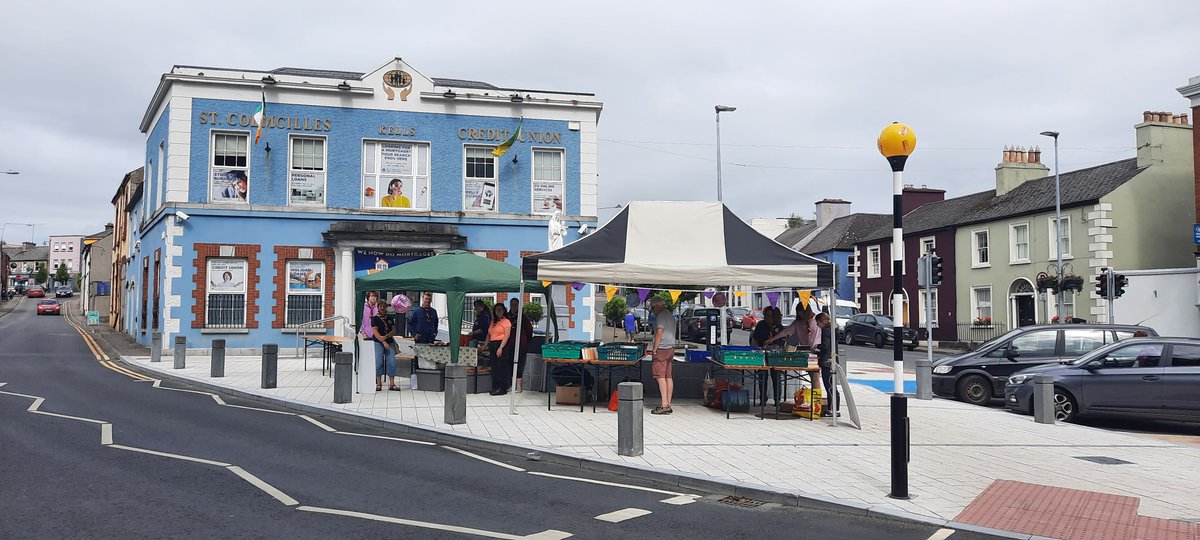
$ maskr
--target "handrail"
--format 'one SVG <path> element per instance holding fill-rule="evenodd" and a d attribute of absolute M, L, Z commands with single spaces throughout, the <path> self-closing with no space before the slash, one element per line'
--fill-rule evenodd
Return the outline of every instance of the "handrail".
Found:
<path fill-rule="evenodd" d="M 294 325 L 293 328 L 298 328 L 301 330 L 296 335 L 296 350 L 302 353 L 306 359 L 307 353 L 307 347 L 301 348 L 301 340 L 306 338 L 309 334 L 309 330 L 315 330 L 319 328 L 322 334 L 326 331 L 324 324 L 341 320 L 345 330 L 349 331 L 350 336 L 355 334 L 355 326 L 351 324 L 351 320 L 347 316 L 337 315 Z"/>

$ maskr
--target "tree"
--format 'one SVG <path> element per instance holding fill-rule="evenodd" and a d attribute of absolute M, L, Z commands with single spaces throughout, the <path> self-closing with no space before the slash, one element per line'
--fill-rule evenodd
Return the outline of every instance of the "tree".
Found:
<path fill-rule="evenodd" d="M 70 277 L 70 273 L 65 263 L 60 263 L 55 272 L 54 279 L 56 283 L 67 283 Z"/>
<path fill-rule="evenodd" d="M 544 316 L 543 306 L 539 303 L 533 302 L 528 302 L 524 304 L 524 309 L 523 313 L 531 319 L 536 324 L 541 321 Z"/>
<path fill-rule="evenodd" d="M 806 223 L 806 220 L 802 217 L 794 213 L 793 212 L 787 220 L 787 224 L 788 228 L 794 228 L 802 226 Z"/>
<path fill-rule="evenodd" d="M 612 300 L 606 303 L 603 309 L 603 312 L 607 321 L 611 323 L 623 319 L 628 310 L 624 298 L 615 295 Z"/>
<path fill-rule="evenodd" d="M 49 278 L 49 274 L 47 269 L 45 265 L 39 265 L 35 277 L 35 283 L 42 284 L 46 284 Z"/>

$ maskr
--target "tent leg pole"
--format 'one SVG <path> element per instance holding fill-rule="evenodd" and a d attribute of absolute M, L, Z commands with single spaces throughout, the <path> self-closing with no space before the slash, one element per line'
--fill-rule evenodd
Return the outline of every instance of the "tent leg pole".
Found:
<path fill-rule="evenodd" d="M 518 298 L 518 310 L 516 316 L 515 328 L 511 331 L 515 334 L 514 339 L 514 349 L 513 364 L 510 368 L 512 375 L 512 379 L 510 389 L 510 414 L 517 415 L 515 406 L 516 396 L 516 379 L 517 381 L 516 366 L 518 361 L 518 357 L 521 353 L 521 329 L 523 326 L 523 317 L 524 299 L 525 283 L 522 278 L 519 289 Z"/>

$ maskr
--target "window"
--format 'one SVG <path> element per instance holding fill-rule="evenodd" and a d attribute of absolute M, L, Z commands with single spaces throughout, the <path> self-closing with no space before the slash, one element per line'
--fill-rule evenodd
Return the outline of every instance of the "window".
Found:
<path fill-rule="evenodd" d="M 936 241 L 934 237 L 927 237 L 920 239 L 920 256 L 923 256 L 931 252 L 936 252 Z"/>
<path fill-rule="evenodd" d="M 868 295 L 868 308 L 870 313 L 878 315 L 883 315 L 883 297 L 882 293 L 874 293 Z"/>
<path fill-rule="evenodd" d="M 921 327 L 926 327 L 926 316 L 927 312 L 926 305 L 926 295 L 924 289 L 918 293 L 919 323 Z M 938 327 L 938 293 L 937 289 L 930 289 L 930 306 L 932 309 L 932 327 Z"/>
<path fill-rule="evenodd" d="M 210 188 L 209 201 L 219 203 L 248 203 L 248 152 L 249 136 L 245 134 L 223 133 L 213 133 L 212 158 L 210 177 Z"/>
<path fill-rule="evenodd" d="M 880 246 L 873 246 L 868 249 L 868 278 L 877 278 L 881 276 L 881 250 Z"/>
<path fill-rule="evenodd" d="M 1064 291 L 1062 295 L 1063 300 L 1062 311 L 1062 315 L 1064 319 L 1069 319 L 1075 317 L 1075 299 L 1076 291 Z M 1058 311 L 1057 307 L 1058 295 L 1047 295 L 1049 316 L 1054 317 L 1058 316 Z"/>
<path fill-rule="evenodd" d="M 1109 352 L 1102 359 L 1101 367 L 1106 369 L 1115 368 L 1121 369 L 1126 368 L 1149 368 L 1162 366 L 1161 358 L 1163 350 L 1163 344 L 1134 344 Z"/>
<path fill-rule="evenodd" d="M 288 205 L 325 205 L 326 163 L 325 140 L 321 138 L 297 137 L 292 137 L 290 141 L 291 146 L 289 164 L 289 192 Z"/>
<path fill-rule="evenodd" d="M 325 270 L 323 262 L 307 260 L 287 261 L 287 292 L 285 310 L 285 326 L 292 327 L 320 319 L 324 317 L 324 280 Z"/>
<path fill-rule="evenodd" d="M 1077 357 L 1096 349 L 1105 344 L 1109 339 L 1108 333 L 1102 330 L 1088 329 L 1067 329 L 1063 331 L 1064 335 L 1064 357 Z"/>
<path fill-rule="evenodd" d="M 1172 348 L 1172 356 L 1171 367 L 1200 367 L 1200 346 L 1175 344 Z"/>
<path fill-rule="evenodd" d="M 847 276 L 858 276 L 859 274 L 857 266 L 858 258 L 856 254 L 852 254 L 848 256 L 847 263 Z"/>
<path fill-rule="evenodd" d="M 1044 330 L 1024 334 L 1013 339 L 1009 345 L 1009 349 L 1019 353 L 1019 357 L 1030 358 L 1039 358 L 1052 357 L 1056 355 L 1058 335 L 1058 330 Z"/>
<path fill-rule="evenodd" d="M 429 173 L 430 145 L 425 143 L 365 141 L 363 153 L 363 208 L 377 208 L 403 210 L 430 210 L 430 178 Z"/>
<path fill-rule="evenodd" d="M 560 150 L 533 149 L 533 160 L 532 205 L 531 214 L 553 214 L 555 210 L 564 208 L 565 195 L 564 162 L 564 152 Z"/>
<path fill-rule="evenodd" d="M 468 334 L 473 327 L 476 317 L 473 305 L 475 300 L 483 300 L 490 310 L 495 301 L 495 294 L 467 294 L 464 299 L 464 308 L 462 318 L 462 325 Z"/>
<path fill-rule="evenodd" d="M 974 313 L 976 323 L 980 323 L 991 324 L 992 312 L 992 301 L 991 288 L 986 286 L 984 287 L 972 287 L 972 309 Z"/>
<path fill-rule="evenodd" d="M 158 208 L 162 203 L 164 199 L 164 193 L 166 185 L 166 180 L 164 177 L 164 166 L 165 162 L 164 157 L 164 143 L 160 143 L 157 153 L 157 190 L 155 202 L 155 208 Z"/>
<path fill-rule="evenodd" d="M 247 262 L 242 259 L 214 259 L 207 260 L 206 290 L 207 288 L 205 326 L 209 328 L 241 328 L 246 326 L 245 316 L 246 292 L 246 276 Z"/>
<path fill-rule="evenodd" d="M 989 239 L 988 229 L 972 231 L 972 267 L 983 267 L 990 266 Z"/>
<path fill-rule="evenodd" d="M 493 147 L 465 146 L 464 151 L 465 162 L 464 176 L 463 209 L 467 211 L 480 211 L 491 212 L 497 209 L 497 201 L 496 158 L 492 154 Z"/>
<path fill-rule="evenodd" d="M 1029 248 L 1029 227 L 1028 223 L 1010 225 L 1010 264 L 1030 263 Z"/>
<path fill-rule="evenodd" d="M 1060 223 L 1060 227 L 1062 235 L 1063 258 L 1071 258 L 1071 242 L 1070 217 L 1063 217 Z M 1052 216 L 1048 221 L 1049 255 L 1049 259 L 1057 259 L 1057 244 L 1055 241 L 1055 220 Z"/>

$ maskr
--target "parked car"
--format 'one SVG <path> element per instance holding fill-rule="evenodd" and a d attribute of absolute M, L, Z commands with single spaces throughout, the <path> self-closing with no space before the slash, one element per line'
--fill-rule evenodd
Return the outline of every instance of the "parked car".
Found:
<path fill-rule="evenodd" d="M 644 308 L 633 308 L 631 311 L 635 316 L 637 332 L 650 331 L 652 323 L 650 319 L 654 316 L 650 311 Z"/>
<path fill-rule="evenodd" d="M 1200 421 L 1200 359 L 1200 339 L 1190 338 L 1149 337 L 1131 339 L 1104 346 L 1074 360 L 1059 364 L 1038 366 L 1019 371 L 1008 379 L 1004 395 L 1005 406 L 1012 411 L 1029 414 L 1033 412 L 1034 375 L 1051 375 L 1054 385 L 1053 403 L 1056 421 L 1071 421 L 1080 415 L 1104 414 L 1131 415 L 1151 419 Z"/>
<path fill-rule="evenodd" d="M 69 297 L 73 296 L 73 290 L 69 287 L 63 286 L 55 289 L 55 297 L 58 298 L 65 297 Z"/>
<path fill-rule="evenodd" d="M 61 306 L 57 300 L 49 299 L 38 302 L 36 309 L 36 314 L 39 315 L 48 314 L 61 315 Z"/>
<path fill-rule="evenodd" d="M 29 286 L 26 290 L 26 296 L 30 298 L 40 298 L 45 297 L 45 293 L 44 289 L 40 286 L 33 285 L 35 286 Z"/>
<path fill-rule="evenodd" d="M 980 405 L 989 404 L 992 397 L 1002 397 L 1008 378 L 1017 372 L 1037 365 L 1054 364 L 1060 361 L 1074 359 L 1108 344 L 1132 337 L 1137 332 L 1141 331 L 1155 337 L 1158 333 L 1148 327 L 1131 325 L 1077 324 L 1029 325 L 1015 329 L 983 344 L 973 351 L 936 360 L 933 367 L 932 389 L 935 394 L 948 397 L 956 397 L 966 402 Z"/>
<path fill-rule="evenodd" d="M 850 345 L 860 342 L 870 343 L 880 348 L 892 343 L 894 334 L 892 319 L 883 315 L 865 314 L 858 314 L 849 318 L 843 329 L 842 336 L 843 343 Z M 916 329 L 905 327 L 901 330 L 906 349 L 911 351 L 917 346 L 918 336 Z"/>
<path fill-rule="evenodd" d="M 710 326 L 719 325 L 720 313 L 719 308 L 688 308 L 683 313 L 678 322 L 678 335 L 684 340 L 705 342 Z"/>
<path fill-rule="evenodd" d="M 740 329 L 749 331 L 754 329 L 754 328 L 763 318 L 763 309 L 752 309 L 745 312 L 747 313 L 740 318 Z"/>

